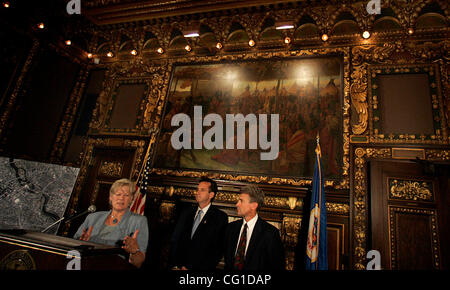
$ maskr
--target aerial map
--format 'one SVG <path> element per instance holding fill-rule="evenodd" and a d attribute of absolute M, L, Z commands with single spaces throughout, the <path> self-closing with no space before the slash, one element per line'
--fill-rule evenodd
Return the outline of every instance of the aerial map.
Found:
<path fill-rule="evenodd" d="M 0 157 L 0 229 L 22 229 L 35 231 L 39 231 L 43 230 L 63 216 L 72 192 L 79 170 L 79 168 L 50 164 L 29 161 L 4 157 Z M 46 231 L 49 233 L 56 233 L 59 226 L 59 223 Z"/>

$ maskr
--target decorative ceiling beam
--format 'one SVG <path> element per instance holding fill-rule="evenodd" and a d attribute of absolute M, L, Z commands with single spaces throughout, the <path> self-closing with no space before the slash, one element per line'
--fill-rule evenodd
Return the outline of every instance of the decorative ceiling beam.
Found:
<path fill-rule="evenodd" d="M 173 1 L 165 0 L 159 1 L 141 1 L 129 3 L 122 3 L 125 1 L 113 1 L 109 6 L 107 1 L 105 6 L 91 6 L 98 2 L 102 3 L 103 1 L 94 1 L 94 3 L 87 7 L 84 13 L 91 21 L 98 25 L 116 24 L 120 23 L 141 21 L 153 19 L 209 12 L 232 9 L 289 3 L 306 2 L 305 0 L 301 1 L 283 0 L 222 0 L 220 1 L 206 0 L 201 1 L 197 0 L 177 0 Z"/>

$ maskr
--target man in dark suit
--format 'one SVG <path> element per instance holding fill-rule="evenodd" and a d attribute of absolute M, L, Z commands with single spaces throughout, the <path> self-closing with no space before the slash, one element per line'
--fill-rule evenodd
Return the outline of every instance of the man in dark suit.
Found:
<path fill-rule="evenodd" d="M 237 214 L 244 219 L 236 221 L 229 224 L 226 231 L 225 240 L 225 270 L 266 271 L 285 270 L 284 250 L 278 229 L 258 216 L 257 211 L 264 203 L 264 193 L 257 186 L 251 185 L 242 189 L 237 204 Z"/>
<path fill-rule="evenodd" d="M 228 217 L 226 213 L 220 210 L 211 204 L 217 192 L 217 185 L 215 181 L 206 177 L 202 177 L 199 182 L 197 189 L 196 196 L 197 206 L 192 208 L 188 208 L 181 213 L 173 233 L 171 241 L 169 260 L 172 269 L 191 270 L 215 270 L 218 264 L 223 255 L 223 240 L 226 227 L 228 223 Z"/>

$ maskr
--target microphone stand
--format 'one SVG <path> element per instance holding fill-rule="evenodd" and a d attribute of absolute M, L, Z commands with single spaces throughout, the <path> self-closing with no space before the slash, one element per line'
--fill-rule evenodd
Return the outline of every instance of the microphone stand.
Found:
<path fill-rule="evenodd" d="M 42 233 L 46 232 L 49 229 L 60 222 L 64 220 L 68 221 L 79 217 L 96 211 L 96 207 L 93 205 L 91 205 L 87 210 L 78 214 L 73 215 L 69 217 L 64 217 L 64 216 L 60 218 L 60 219 L 53 223 L 49 226 L 40 232 Z"/>
<path fill-rule="evenodd" d="M 44 233 L 48 230 L 55 225 L 59 223 L 66 218 L 64 216 L 62 217 L 58 220 L 50 225 L 48 227 L 41 231 L 41 233 Z"/>

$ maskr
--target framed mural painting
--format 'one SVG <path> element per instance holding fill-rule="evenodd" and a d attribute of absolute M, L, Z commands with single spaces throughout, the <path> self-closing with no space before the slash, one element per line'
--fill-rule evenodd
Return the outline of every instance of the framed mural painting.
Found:
<path fill-rule="evenodd" d="M 317 135 L 319 133 L 325 179 L 338 179 L 342 172 L 343 141 L 342 126 L 343 61 L 341 56 L 332 56 L 308 58 L 284 58 L 223 63 L 189 64 L 175 65 L 172 72 L 164 115 L 162 119 L 160 132 L 152 167 L 179 170 L 212 171 L 250 175 L 288 177 L 309 177 L 313 176 L 314 156 Z M 248 115 L 255 115 L 257 129 L 252 127 L 249 122 L 244 122 L 245 146 L 230 147 L 226 145 L 239 143 L 239 123 L 233 123 L 234 135 L 229 134 L 228 118 L 239 114 L 249 120 Z M 268 152 L 267 146 L 262 147 L 261 135 L 272 142 L 278 136 L 278 147 L 272 160 L 262 160 L 261 153 Z M 190 119 L 190 133 L 182 136 L 177 132 L 183 124 L 179 123 L 174 126 L 173 119 L 182 114 Z M 217 129 L 216 125 L 221 125 L 223 129 L 208 137 L 216 144 L 223 142 L 223 146 L 206 149 L 205 138 L 211 128 Z M 173 147 L 173 138 L 181 142 L 190 142 L 192 146 L 185 146 L 180 149 Z M 211 113 L 222 124 L 204 122 Z M 251 137 L 259 141 L 256 148 L 251 146 Z M 261 115 L 266 115 L 266 123 L 262 122 Z M 199 136 L 204 136 L 200 141 L 194 139 Z M 182 140 L 188 136 L 192 140 Z"/>

